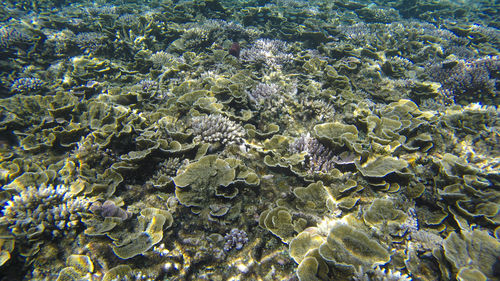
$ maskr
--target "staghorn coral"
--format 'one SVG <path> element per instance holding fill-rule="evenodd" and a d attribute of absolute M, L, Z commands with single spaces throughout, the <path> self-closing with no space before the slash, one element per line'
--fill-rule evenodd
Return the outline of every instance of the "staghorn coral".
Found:
<path fill-rule="evenodd" d="M 127 14 L 120 15 L 117 20 L 117 22 L 124 26 L 130 26 L 137 22 L 138 21 L 138 17 L 136 15 L 127 13 Z"/>
<path fill-rule="evenodd" d="M 84 163 L 92 167 L 104 166 L 105 167 L 109 166 L 119 160 L 119 156 L 109 148 L 101 148 L 95 141 L 94 137 L 90 136 L 82 137 L 82 138 L 76 145 L 75 149 L 71 153 L 69 157 L 79 161 L 82 165 Z"/>
<path fill-rule="evenodd" d="M 288 53 L 289 45 L 285 42 L 280 40 L 266 39 L 258 39 L 253 44 L 250 49 L 243 49 L 241 52 L 240 57 L 242 61 L 252 63 L 260 63 L 265 65 L 274 69 L 280 69 L 284 64 L 288 63 L 292 60 L 293 56 L 291 53 Z"/>
<path fill-rule="evenodd" d="M 432 250 L 436 248 L 440 248 L 443 243 L 443 238 L 436 234 L 430 231 L 424 229 L 420 229 L 419 222 L 416 212 L 414 208 L 409 208 L 406 213 L 408 215 L 405 221 L 401 225 L 401 229 L 408 233 L 408 239 L 409 237 L 408 246 L 412 251 L 416 249 L 421 251 Z"/>
<path fill-rule="evenodd" d="M 389 23 L 395 21 L 400 18 L 398 11 L 392 8 L 384 8 L 372 7 L 370 8 L 366 7 L 356 11 L 359 17 L 367 22 L 382 23 Z"/>
<path fill-rule="evenodd" d="M 251 91 L 247 91 L 249 99 L 253 105 L 257 108 L 265 107 L 265 108 L 269 107 L 273 99 L 275 99 L 280 90 L 280 86 L 276 84 L 258 83 Z"/>
<path fill-rule="evenodd" d="M 181 159 L 176 157 L 177 158 L 170 158 L 158 164 L 158 168 L 154 174 L 153 174 L 148 182 L 152 184 L 154 187 L 159 188 L 169 186 L 172 182 L 173 178 L 176 174 L 178 169 L 183 165 L 187 165 L 189 162 L 188 158 L 181 161 Z"/>
<path fill-rule="evenodd" d="M 321 172 L 326 173 L 335 166 L 335 158 L 333 152 L 329 148 L 325 146 L 315 138 L 311 137 L 309 133 L 304 135 L 303 135 L 290 144 L 289 151 L 292 153 L 299 153 L 306 152 L 305 166 L 309 173 L 313 174 Z"/>
<path fill-rule="evenodd" d="M 116 6 L 108 5 L 98 6 L 96 3 L 95 5 L 90 7 L 86 7 L 84 10 L 90 15 L 92 16 L 107 15 L 113 15 L 117 14 L 117 8 Z"/>
<path fill-rule="evenodd" d="M 373 24 L 361 22 L 354 24 L 340 24 L 336 29 L 338 32 L 339 41 L 331 45 L 336 49 L 351 49 L 353 44 L 360 47 L 367 47 L 379 49 L 390 49 L 394 48 L 400 50 L 399 56 L 405 57 L 413 62 L 418 63 L 424 62 L 433 63 L 443 54 L 443 50 L 447 53 L 449 53 L 448 49 L 463 48 L 467 49 L 460 51 L 465 55 L 475 53 L 473 48 L 468 47 L 470 40 L 466 38 L 458 36 L 448 29 L 438 28 L 434 24 L 410 20 L 402 20 L 384 24 Z M 437 42 L 436 46 L 423 47 L 419 42 L 424 41 Z M 404 41 L 408 46 L 404 48 L 399 48 Z M 337 55 L 336 50 L 332 54 Z M 415 44 L 417 40 L 419 43 Z"/>
<path fill-rule="evenodd" d="M 179 49 L 189 50 L 193 50 L 207 48 L 211 46 L 215 43 L 221 46 L 224 40 L 239 41 L 237 40 L 254 38 L 256 35 L 256 31 L 252 29 L 243 27 L 242 25 L 234 22 L 216 19 L 209 19 L 199 23 L 186 25 L 189 26 L 182 35 L 180 39 L 172 44 L 175 46 L 183 46 Z"/>
<path fill-rule="evenodd" d="M 178 58 L 171 54 L 167 52 L 163 51 L 158 51 L 150 56 L 150 58 L 154 65 L 160 67 L 168 66 L 171 62 L 182 60 L 182 57 Z"/>
<path fill-rule="evenodd" d="M 52 31 L 46 33 L 47 39 L 45 42 L 46 46 L 47 46 L 57 54 L 68 53 L 74 53 L 77 48 L 75 48 L 75 44 L 76 36 L 74 32 L 68 29 L 64 29 L 56 32 Z"/>
<path fill-rule="evenodd" d="M 346 39 L 351 42 L 355 42 L 360 43 L 368 40 L 370 35 L 373 31 L 373 29 L 371 26 L 361 22 L 362 23 L 358 23 L 350 25 L 339 25 L 337 28 L 338 32 Z"/>
<path fill-rule="evenodd" d="M 373 281 L 411 281 L 412 279 L 406 274 L 402 273 L 398 271 L 394 271 L 390 269 L 387 270 L 383 268 L 377 267 L 376 267 L 374 271 Z"/>
<path fill-rule="evenodd" d="M 419 223 L 416 212 L 414 208 L 408 208 L 407 212 L 405 213 L 408 215 L 405 222 L 402 224 L 401 225 L 402 229 L 406 229 L 408 232 L 413 233 L 417 232 L 419 229 Z"/>
<path fill-rule="evenodd" d="M 465 59 L 469 59 L 474 58 L 475 54 L 472 50 L 465 46 L 458 45 L 451 45 L 449 46 L 444 48 L 444 52 L 446 56 L 448 56 L 453 55 L 459 58 Z"/>
<path fill-rule="evenodd" d="M 177 158 L 170 158 L 159 164 L 158 174 L 162 174 L 170 176 L 175 176 L 178 169 L 183 165 L 187 164 L 188 160 L 187 159 L 183 160 L 180 160 L 182 159 L 175 157 Z"/>
<path fill-rule="evenodd" d="M 140 83 L 137 84 L 143 92 L 153 92 L 157 90 L 159 86 L 159 83 L 156 81 L 149 79 L 145 79 L 138 82 Z"/>
<path fill-rule="evenodd" d="M 138 82 L 134 87 L 134 89 L 137 89 L 140 93 L 144 95 L 148 95 L 149 97 L 153 97 L 160 100 L 167 99 L 170 93 L 166 90 L 161 87 L 161 83 L 155 80 L 147 79 L 143 79 Z"/>
<path fill-rule="evenodd" d="M 77 197 L 72 194 L 69 187 L 65 185 L 58 185 L 56 186 L 43 184 L 39 186 L 30 186 L 23 190 L 6 202 L 2 211 L 3 215 L 0 218 L 0 224 L 8 227 L 13 234 L 22 237 L 27 237 L 31 239 L 43 234 L 50 235 L 57 237 L 70 235 L 76 231 L 77 227 L 81 224 L 80 219 L 88 214 L 88 208 L 90 204 L 89 200 L 83 197 Z"/>
<path fill-rule="evenodd" d="M 195 138 L 208 143 L 219 143 L 223 145 L 235 143 L 239 144 L 243 142 L 243 138 L 245 134 L 245 131 L 241 125 L 235 122 L 224 116 L 216 114 L 216 115 L 201 116 L 195 117 L 191 120 L 191 127 L 195 136 Z"/>
<path fill-rule="evenodd" d="M 307 120 L 312 118 L 312 119 L 323 122 L 328 122 L 333 121 L 336 112 L 335 108 L 331 102 L 327 102 L 323 100 L 304 98 L 300 99 L 300 110 L 296 111 L 297 116 L 302 120 Z"/>
<path fill-rule="evenodd" d="M 500 69 L 500 59 L 496 56 L 491 56 L 469 61 L 462 60 L 454 61 L 446 61 L 442 63 L 434 64 L 427 68 L 426 72 L 432 80 L 441 83 L 444 94 L 451 97 L 454 97 L 456 102 L 463 101 L 470 101 L 471 98 L 475 100 L 479 99 L 484 102 L 491 103 L 490 97 L 495 96 L 497 79 L 497 76 Z"/>
<path fill-rule="evenodd" d="M 106 46 L 106 35 L 102 33 L 94 32 L 84 32 L 76 35 L 75 40 L 76 45 L 82 50 L 86 53 L 92 53 L 97 52 L 103 50 Z"/>
<path fill-rule="evenodd" d="M 473 35 L 473 40 L 487 40 L 491 42 L 493 44 L 498 44 L 500 41 L 500 32 L 498 28 L 491 27 L 479 25 L 480 24 L 472 24 L 470 27 L 470 31 L 471 31 Z M 477 37 L 477 39 L 475 38 L 474 37 Z M 476 36 L 479 35 L 481 36 Z"/>

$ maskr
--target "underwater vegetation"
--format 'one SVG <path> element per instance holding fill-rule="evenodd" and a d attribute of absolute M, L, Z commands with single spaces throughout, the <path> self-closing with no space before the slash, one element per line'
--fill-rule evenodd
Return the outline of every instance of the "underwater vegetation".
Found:
<path fill-rule="evenodd" d="M 499 5 L 494 1 L 307 1 L 293 0 L 253 1 L 202 0 L 170 1 L 64 1 L 6 0 L 0 11 L 0 280 L 209 280 L 370 281 L 446 280 L 475 281 L 500 279 L 500 81 L 500 38 Z"/>

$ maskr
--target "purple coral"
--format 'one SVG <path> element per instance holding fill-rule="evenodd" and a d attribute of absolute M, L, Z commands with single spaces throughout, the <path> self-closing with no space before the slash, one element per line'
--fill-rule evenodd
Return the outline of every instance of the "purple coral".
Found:
<path fill-rule="evenodd" d="M 100 51 L 106 47 L 106 36 L 104 33 L 92 32 L 84 32 L 77 34 L 75 38 L 75 42 L 80 49 L 85 51 L 87 53 Z"/>
<path fill-rule="evenodd" d="M 237 250 L 243 249 L 244 243 L 245 245 L 248 241 L 247 233 L 243 230 L 237 229 L 238 228 L 233 228 L 229 233 L 224 236 L 225 243 L 224 246 L 224 250 L 226 251 L 230 251 L 233 247 Z"/>
<path fill-rule="evenodd" d="M 150 79 L 145 79 L 138 82 L 140 83 L 137 84 L 143 92 L 152 92 L 158 89 L 159 85 L 158 82 Z"/>
<path fill-rule="evenodd" d="M 448 61 L 441 63 L 432 65 L 426 70 L 432 80 L 441 83 L 444 93 L 450 95 L 456 99 L 466 99 L 471 98 L 475 100 L 483 94 L 487 94 L 488 96 L 492 97 L 496 90 L 495 87 L 497 80 L 495 75 L 500 69 L 500 61 L 499 57 L 493 56 L 476 60 L 468 61 L 461 60 L 455 61 Z M 484 98 L 480 101 L 487 101 L 489 98 Z"/>
<path fill-rule="evenodd" d="M 121 218 L 119 219 L 125 220 L 129 217 L 129 213 L 118 206 L 116 206 L 114 202 L 109 200 L 108 200 L 103 203 L 98 202 L 98 201 L 93 203 L 90 207 L 90 211 L 95 214 L 102 216 L 104 218 L 110 217 Z"/>
<path fill-rule="evenodd" d="M 295 153 L 299 153 L 306 152 L 305 164 L 311 174 L 322 172 L 324 173 L 329 171 L 330 169 L 334 168 L 335 164 L 334 160 L 337 160 L 332 151 L 327 147 L 323 145 L 320 141 L 315 138 L 311 137 L 309 133 L 301 136 L 292 143 L 289 148 L 290 152 Z"/>

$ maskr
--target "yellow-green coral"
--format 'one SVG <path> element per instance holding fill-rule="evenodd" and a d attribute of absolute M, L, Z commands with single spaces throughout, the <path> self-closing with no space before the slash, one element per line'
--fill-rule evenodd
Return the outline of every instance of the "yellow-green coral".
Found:
<path fill-rule="evenodd" d="M 168 228 L 172 225 L 173 221 L 172 215 L 167 211 L 159 210 L 161 209 L 148 208 L 141 211 L 141 215 L 138 219 L 139 223 L 139 227 L 137 228 L 135 233 L 115 233 L 111 232 L 107 234 L 114 240 L 113 252 L 119 257 L 123 259 L 128 259 L 148 251 L 151 247 L 160 242 L 163 237 L 163 232 L 164 228 Z M 146 225 L 145 229 L 141 230 Z"/>
<path fill-rule="evenodd" d="M 390 261 L 390 255 L 387 249 L 371 238 L 367 234 L 348 225 L 342 224 L 337 224 L 332 227 L 325 243 L 322 244 L 319 248 L 319 253 L 326 261 L 345 266 L 352 266 L 356 267 L 362 265 L 366 266 L 383 265 Z"/>
<path fill-rule="evenodd" d="M 456 274 L 456 278 L 463 280 L 478 280 L 486 278 L 495 278 L 494 266 L 498 261 L 500 254 L 500 242 L 486 231 L 477 229 L 459 234 L 455 232 L 450 233 L 444 241 L 443 245 L 445 256 L 452 265 Z M 477 279 L 469 279 L 471 278 L 479 278 Z"/>

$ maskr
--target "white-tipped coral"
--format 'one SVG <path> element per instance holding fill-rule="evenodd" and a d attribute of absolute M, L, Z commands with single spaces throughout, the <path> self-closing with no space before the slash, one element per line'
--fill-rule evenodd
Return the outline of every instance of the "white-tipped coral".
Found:
<path fill-rule="evenodd" d="M 62 234 L 68 235 L 72 231 L 80 224 L 80 220 L 83 214 L 87 212 L 90 202 L 86 199 L 82 197 L 75 197 L 69 192 L 69 188 L 64 185 L 58 185 L 56 186 L 43 184 L 39 186 L 30 186 L 13 197 L 5 203 L 0 220 L 0 225 L 5 225 L 10 229 L 13 234 L 23 237 L 33 238 L 40 235 L 50 233 L 56 237 Z"/>
<path fill-rule="evenodd" d="M 398 271 L 394 271 L 390 269 L 388 270 L 379 267 L 375 267 L 374 273 L 373 280 L 388 281 L 411 281 L 412 279 L 406 274 L 404 274 Z"/>
<path fill-rule="evenodd" d="M 28 78 L 24 77 L 22 78 L 17 79 L 12 83 L 11 87 L 11 91 L 15 93 L 23 93 L 21 94 L 35 93 L 39 91 L 44 87 L 45 83 L 41 80 L 37 78 Z"/>
<path fill-rule="evenodd" d="M 366 272 L 362 266 L 352 279 L 355 281 L 410 281 L 413 279 L 407 275 L 402 273 L 399 271 L 394 271 L 390 269 L 388 270 L 381 268 L 377 266 L 374 270 L 369 270 L 371 271 Z"/>
<path fill-rule="evenodd" d="M 193 118 L 191 127 L 195 136 L 195 138 L 207 143 L 219 143 L 223 145 L 234 143 L 242 143 L 245 132 L 244 128 L 239 124 L 222 115 L 209 115 L 207 116 L 200 116 Z"/>
<path fill-rule="evenodd" d="M 258 39 L 253 44 L 250 49 L 246 49 L 242 50 L 240 58 L 245 62 L 256 63 L 261 63 L 265 65 L 274 69 L 280 69 L 284 64 L 288 63 L 292 60 L 293 56 L 291 53 L 286 53 L 289 48 L 287 43 L 283 41 L 279 40 L 265 39 Z"/>

